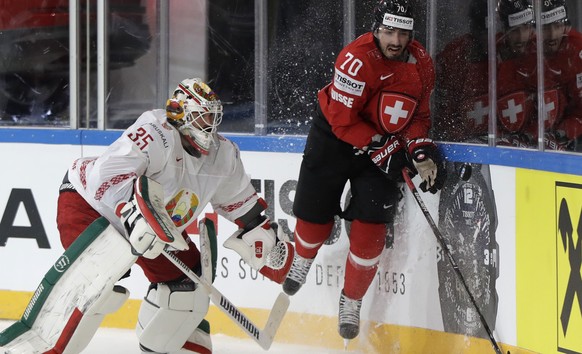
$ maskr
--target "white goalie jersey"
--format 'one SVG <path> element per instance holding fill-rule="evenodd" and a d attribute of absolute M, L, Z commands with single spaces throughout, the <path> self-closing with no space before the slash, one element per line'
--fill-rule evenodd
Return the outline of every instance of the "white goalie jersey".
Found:
<path fill-rule="evenodd" d="M 197 157 L 190 156 L 182 146 L 179 132 L 167 122 L 165 110 L 145 111 L 100 157 L 86 157 L 77 159 L 69 169 L 69 179 L 75 188 L 93 208 L 108 219 L 121 232 L 123 229 L 114 209 L 118 203 L 130 199 L 135 179 L 143 174 L 163 185 L 166 209 L 177 227 L 181 232 L 198 217 L 206 205 L 210 202 L 215 212 L 232 221 L 247 213 L 257 201 L 258 197 L 242 164 L 238 147 L 228 139 L 218 135 L 208 154 Z"/>

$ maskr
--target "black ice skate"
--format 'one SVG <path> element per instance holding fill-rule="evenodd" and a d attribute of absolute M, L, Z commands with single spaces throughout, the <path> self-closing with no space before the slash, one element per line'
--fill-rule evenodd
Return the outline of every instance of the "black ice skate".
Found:
<path fill-rule="evenodd" d="M 353 300 L 346 296 L 342 290 L 339 302 L 338 329 L 340 336 L 346 339 L 353 339 L 359 334 L 360 312 L 362 300 Z"/>
<path fill-rule="evenodd" d="M 286 278 L 283 284 L 283 289 L 286 294 L 290 295 L 294 295 L 301 287 L 306 282 L 306 278 L 314 259 L 307 259 L 302 257 L 295 253 L 292 265 Z"/>

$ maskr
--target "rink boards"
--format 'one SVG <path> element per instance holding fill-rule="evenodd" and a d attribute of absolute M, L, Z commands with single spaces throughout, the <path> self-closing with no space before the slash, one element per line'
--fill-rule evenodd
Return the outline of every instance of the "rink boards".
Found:
<path fill-rule="evenodd" d="M 464 234 L 465 243 L 452 245 L 453 253 L 465 262 L 473 263 L 477 273 L 467 276 L 468 281 L 482 300 L 483 311 L 494 318 L 495 335 L 505 349 L 515 353 L 582 353 L 582 337 L 574 335 L 582 330 L 582 315 L 579 301 L 582 297 L 578 232 L 582 233 L 582 174 L 570 165 L 582 164 L 579 160 L 569 160 L 560 167 L 569 173 L 547 167 L 547 161 L 520 166 L 519 162 L 532 160 L 531 154 L 519 155 L 519 151 L 503 150 L 503 154 L 513 154 L 518 169 L 495 157 L 489 169 L 496 213 L 493 242 L 480 240 L 477 231 Z M 362 311 L 362 333 L 348 348 L 373 353 L 423 352 L 444 353 L 479 353 L 491 351 L 491 344 L 484 337 L 474 313 L 465 306 L 462 292 L 445 268 L 443 254 L 424 218 L 408 191 L 403 194 L 395 228 L 388 238 L 390 246 L 383 253 L 377 274 L 364 299 Z M 39 281 L 62 252 L 55 224 L 58 187 L 68 165 L 77 157 L 97 155 L 114 139 L 112 135 L 74 137 L 57 131 L 54 137 L 16 141 L 0 142 L 0 154 L 4 166 L 0 198 L 0 318 L 16 319 L 20 317 Z M 339 349 L 343 348 L 343 342 L 337 334 L 337 302 L 343 283 L 343 270 L 348 243 L 345 223 L 338 222 L 336 231 L 317 257 L 303 289 L 291 299 L 291 307 L 275 340 Z M 270 150 L 234 136 L 241 147 L 243 161 L 257 191 L 270 205 L 269 216 L 290 232 L 295 224 L 291 209 L 301 157 L 301 139 L 279 139 L 280 147 Z M 215 286 L 259 324 L 263 324 L 280 287 L 268 281 L 240 261 L 237 254 L 220 247 Z M 148 285 L 139 268 L 134 266 L 132 276 L 123 282 L 132 292 L 131 298 L 123 309 L 106 319 L 105 326 L 130 328 L 134 326 L 139 303 Z M 459 145 L 444 147 L 449 159 L 483 163 L 475 160 L 493 152 Z M 213 306 L 209 314 L 214 332 L 243 337 L 243 333 Z M 461 210 L 457 222 L 465 222 L 470 231 L 479 221 L 480 210 Z M 440 200 L 438 196 L 422 193 L 423 197 L 434 218 L 438 220 Z M 234 226 L 219 217 L 218 236 L 221 243 L 235 230 Z M 466 187 L 455 190 L 466 198 L 471 192 Z"/>

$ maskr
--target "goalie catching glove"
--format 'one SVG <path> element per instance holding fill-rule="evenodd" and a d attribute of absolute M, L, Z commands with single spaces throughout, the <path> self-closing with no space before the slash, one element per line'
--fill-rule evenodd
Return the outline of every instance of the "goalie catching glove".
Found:
<path fill-rule="evenodd" d="M 419 186 L 423 192 L 429 191 L 434 194 L 443 187 L 446 177 L 446 170 L 444 162 L 433 140 L 428 138 L 418 138 L 408 142 L 408 150 L 415 168 L 422 180 L 421 184 Z"/>
<path fill-rule="evenodd" d="M 376 166 L 389 178 L 397 181 L 401 180 L 401 172 L 407 161 L 404 148 L 402 150 L 402 144 L 396 136 L 392 135 L 386 135 L 382 136 L 378 134 L 372 137 L 371 143 L 363 149 L 369 156 Z"/>

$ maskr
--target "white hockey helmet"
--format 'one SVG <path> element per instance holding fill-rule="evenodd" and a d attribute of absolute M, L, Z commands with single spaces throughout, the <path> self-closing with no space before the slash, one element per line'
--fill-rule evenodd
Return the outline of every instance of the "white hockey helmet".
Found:
<path fill-rule="evenodd" d="M 171 98 L 167 100 L 166 109 L 166 113 L 169 123 L 175 126 L 195 149 L 202 154 L 208 154 L 211 145 L 215 139 L 218 125 L 221 123 L 223 115 L 223 106 L 218 96 L 208 85 L 198 78 L 184 79 L 175 89 Z"/>

